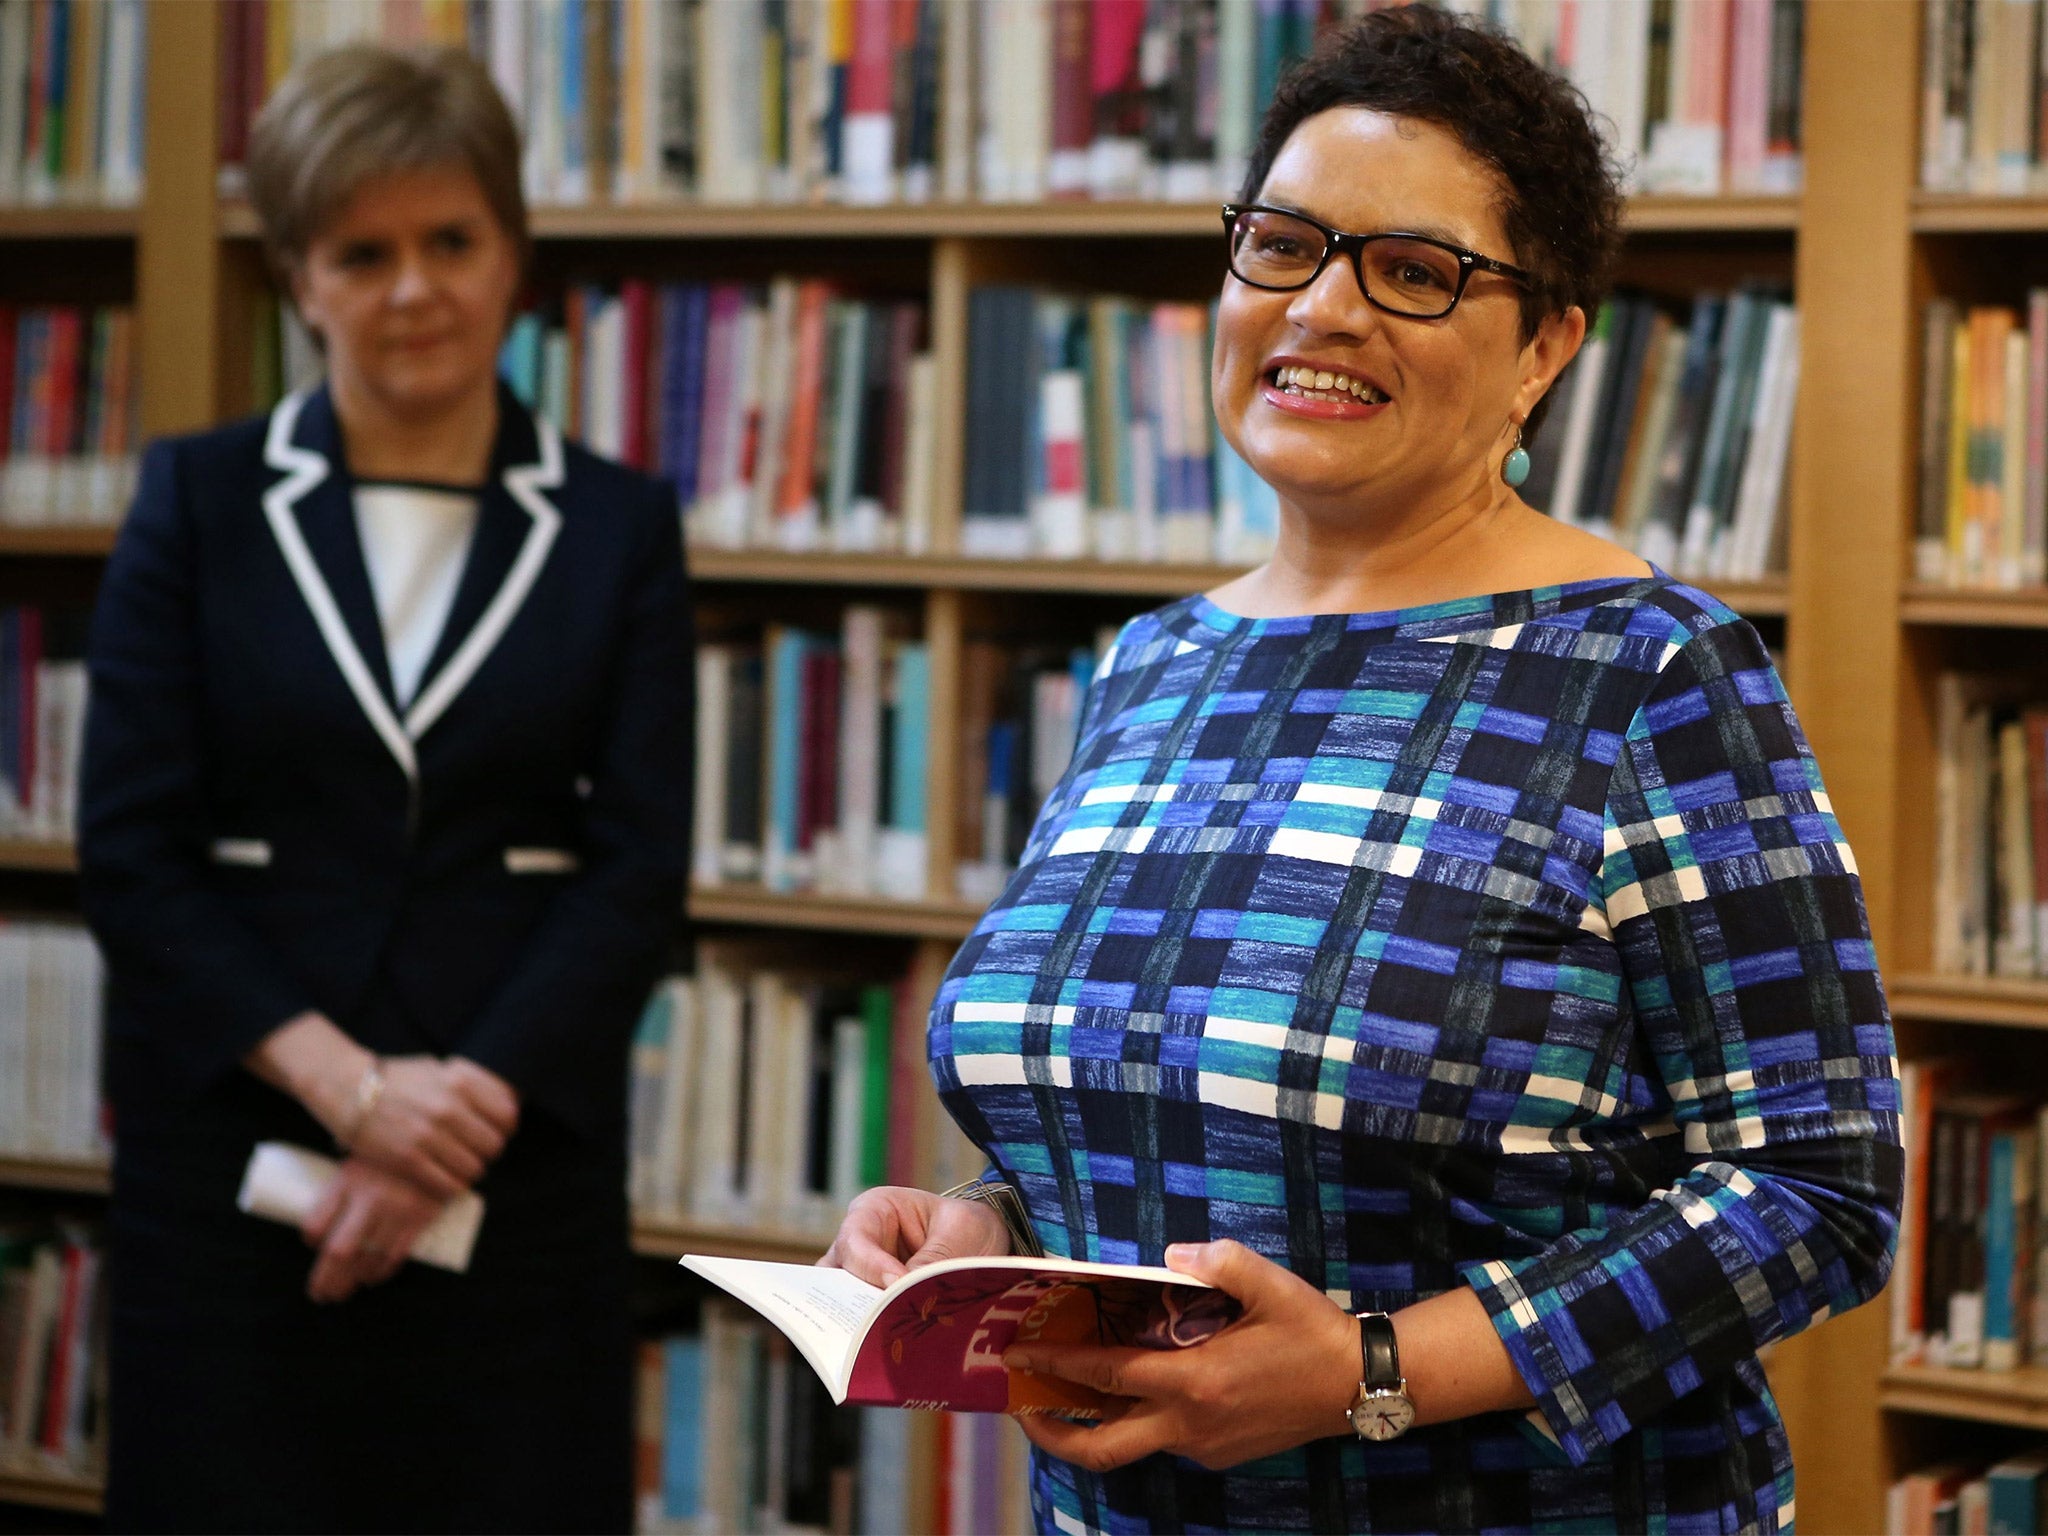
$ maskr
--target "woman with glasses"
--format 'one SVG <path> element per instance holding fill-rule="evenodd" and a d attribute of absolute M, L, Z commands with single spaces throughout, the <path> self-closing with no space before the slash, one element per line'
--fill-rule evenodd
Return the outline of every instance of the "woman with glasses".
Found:
<path fill-rule="evenodd" d="M 1901 1187 L 1891 1038 L 1854 865 L 1771 660 L 1751 627 L 1713 597 L 1521 502 L 1527 441 L 1603 294 L 1617 244 L 1618 188 L 1581 98 L 1496 33 L 1420 5 L 1371 14 L 1286 79 L 1263 125 L 1242 204 L 1225 210 L 1229 261 L 1217 322 L 1211 393 L 1222 433 L 1281 498 L 1280 543 L 1264 567 L 1129 623 L 1097 673 L 1071 766 L 1044 808 L 1016 875 L 958 954 L 935 1002 L 928 1051 L 946 1105 L 1016 1194 L 1047 1251 L 1105 1261 L 1164 1263 L 1234 1294 L 1242 1319 L 1182 1353 L 1021 1346 L 1005 1364 L 1083 1382 L 1127 1401 L 1100 1426 L 1034 1418 L 1034 1504 L 1042 1530 L 1789 1530 L 1795 1509 L 1789 1444 L 1757 1358 L 1761 1346 L 1872 1297 L 1888 1273 Z M 1010 1232 L 987 1203 L 892 1189 L 856 1201 L 829 1258 L 877 1281 L 941 1254 L 1009 1251 Z"/>

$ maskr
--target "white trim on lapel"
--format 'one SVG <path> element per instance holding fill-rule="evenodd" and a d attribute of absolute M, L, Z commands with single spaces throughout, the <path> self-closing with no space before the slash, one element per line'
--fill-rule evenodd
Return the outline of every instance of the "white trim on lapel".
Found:
<path fill-rule="evenodd" d="M 264 449 L 265 463 L 287 475 L 263 494 L 262 503 L 273 535 L 327 647 L 357 701 L 409 781 L 417 783 L 418 771 L 413 739 L 395 715 L 354 642 L 331 591 L 312 556 L 294 514 L 295 504 L 327 478 L 331 468 L 325 455 L 293 444 L 292 435 L 306 396 L 302 393 L 288 396 L 272 412 Z"/>
<path fill-rule="evenodd" d="M 501 478 L 508 493 L 533 521 L 514 563 L 493 598 L 459 648 L 412 705 L 405 718 L 406 733 L 416 742 L 438 719 L 475 674 L 513 620 L 539 575 L 561 526 L 561 513 L 542 492 L 560 486 L 563 478 L 563 456 L 559 434 L 547 418 L 533 418 L 541 457 L 538 463 L 506 467 Z"/>

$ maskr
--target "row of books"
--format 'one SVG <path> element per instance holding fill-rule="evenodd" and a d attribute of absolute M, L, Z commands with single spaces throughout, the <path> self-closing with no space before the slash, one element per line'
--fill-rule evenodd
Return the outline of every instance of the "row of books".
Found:
<path fill-rule="evenodd" d="M 103 1252 L 97 1239 L 83 1227 L 67 1221 L 54 1226 L 24 1223 L 0 1224 L 0 1473 L 92 1476 L 103 1462 L 104 1323 Z"/>
<path fill-rule="evenodd" d="M 1887 1493 L 1886 1536 L 2037 1536 L 2048 1529 L 2048 1445 L 1987 1464 L 1982 1458 L 1946 1461 L 1918 1469 L 1894 1481 Z"/>
<path fill-rule="evenodd" d="M 144 113 L 148 6 L 141 0 L 0 0 L 0 204 L 131 204 L 139 199 L 145 158 Z"/>
<path fill-rule="evenodd" d="M 1937 1057 L 1901 1063 L 1901 1134 L 1905 1152 L 1905 1202 L 1890 1294 L 1890 1337 L 1894 1363 L 2008 1371 L 2026 1364 L 2048 1365 L 2048 1268 L 2040 1249 L 2048 1237 L 2048 1112 L 2038 1096 L 1978 1088 L 1961 1058 Z"/>
<path fill-rule="evenodd" d="M 134 312 L 125 306 L 0 306 L 0 524 L 118 523 L 134 490 L 137 377 Z"/>
<path fill-rule="evenodd" d="M 1915 567 L 1920 580 L 1959 586 L 2017 587 L 2048 580 L 2048 289 L 2034 289 L 2024 312 L 1993 306 L 1962 308 L 1948 299 L 1935 299 L 1925 310 Z"/>
<path fill-rule="evenodd" d="M 1612 146 L 1631 172 L 1631 184 L 1638 191 L 1691 194 L 1795 192 L 1801 181 L 1801 94 L 1805 0 L 1451 0 L 1454 8 L 1483 16 L 1517 35 L 1531 53 L 1570 77 L 1609 126 Z"/>
<path fill-rule="evenodd" d="M 595 450 L 664 477 L 676 486 L 693 540 L 712 546 L 919 552 L 929 547 L 934 386 L 921 302 L 846 297 L 827 281 L 780 278 L 763 285 L 622 283 L 617 289 L 572 286 L 556 316 L 522 314 L 508 332 L 500 369 L 523 399 Z"/>
<path fill-rule="evenodd" d="M 955 893 L 962 901 L 985 906 L 997 897 L 1021 858 L 1036 814 L 1063 775 L 1076 742 L 1082 705 L 1099 656 L 1114 634 L 1098 634 L 1094 648 L 1011 644 L 984 638 L 969 638 L 962 648 L 960 738 L 961 790 L 956 807 Z"/>
<path fill-rule="evenodd" d="M 87 703 L 87 673 L 83 659 L 85 614 L 73 609 L 50 610 L 0 605 L 0 836 L 34 840 L 67 841 L 73 833 Z"/>
<path fill-rule="evenodd" d="M 1604 306 L 1580 354 L 1553 387 L 1551 412 L 1531 448 L 1531 475 L 1520 491 L 1525 500 L 1563 521 L 1593 529 L 1676 574 L 1699 580 L 1753 580 L 1783 567 L 1783 505 L 1799 370 L 1799 317 L 1791 302 L 1767 289 L 1744 288 L 1727 295 L 1701 294 L 1686 318 L 1674 318 L 1653 298 L 1621 297 Z"/>
<path fill-rule="evenodd" d="M 100 1048 L 104 971 L 98 951 L 87 931 L 74 923 L 19 919 L 0 924 L 0 1156 L 78 1160 L 102 1160 L 111 1152 L 101 1098 Z"/>
<path fill-rule="evenodd" d="M 642 1221 L 693 1221 L 817 1235 L 821 1251 L 852 1198 L 863 1189 L 885 1183 L 919 1183 L 908 1110 L 924 1079 L 921 1020 L 898 1019 L 910 1002 L 896 983 L 789 961 L 787 951 L 720 941 L 700 944 L 695 975 L 668 979 L 656 990 L 635 1039 L 631 1085 L 630 1194 Z"/>
<path fill-rule="evenodd" d="M 1077 558 L 1252 564 L 1269 554 L 1277 526 L 1278 500 L 1215 432 L 1208 389 L 1214 307 L 1179 303 L 1152 304 L 1111 296 L 1083 297 L 1011 284 L 975 288 L 969 300 L 966 457 L 961 543 L 964 554 L 986 558 Z"/>
<path fill-rule="evenodd" d="M 712 639 L 700 645 L 697 660 L 696 880 L 701 884 L 758 883 L 777 891 L 811 890 L 921 900 L 927 891 L 927 740 L 931 708 L 929 651 L 908 632 L 908 618 L 886 608 L 857 604 L 845 609 L 837 633 L 779 624 L 767 625 L 760 638 Z"/>
<path fill-rule="evenodd" d="M 1260 112 L 1283 65 L 1350 10 L 1298 0 L 1010 0 L 492 0 L 463 4 L 307 0 L 289 6 L 242 0 L 224 34 L 221 140 L 224 166 L 240 164 L 255 112 L 290 63 L 346 39 L 464 44 L 486 62 L 524 127 L 527 195 L 538 204 L 690 199 L 717 203 L 1030 199 L 1052 196 L 1215 198 L 1236 189 Z"/>
<path fill-rule="evenodd" d="M 1261 116 L 1285 67 L 1375 0 L 747 0 L 389 0 L 301 0 L 290 6 L 237 0 L 223 31 L 220 136 L 224 166 L 240 165 L 256 110 L 288 66 L 318 50 L 354 38 L 463 44 L 486 62 L 525 128 L 524 180 L 533 201 L 894 202 L 1063 198 L 1205 200 L 1237 192 Z M 1803 0 L 1459 0 L 1459 8 L 1493 20 L 1574 81 L 1611 126 L 1614 147 L 1645 190 L 1695 193 L 1789 191 L 1798 187 Z"/>
<path fill-rule="evenodd" d="M 2042 0 L 1924 0 L 1921 126 L 1921 181 L 1926 189 L 2014 195 L 2048 191 L 2048 119 L 2040 112 L 2048 75 L 2048 28 L 2044 28 Z"/>
<path fill-rule="evenodd" d="M 715 1297 L 704 1301 L 696 1329 L 644 1340 L 639 1357 L 637 1431 L 638 1530 L 647 1534 L 754 1531 L 893 1533 L 928 1528 L 944 1536 L 990 1536 L 1031 1529 L 1024 1442 L 1014 1423 L 998 1415 L 938 1415 L 935 1499 L 926 1507 L 911 1487 L 913 1415 L 897 1408 L 836 1408 L 816 1375 L 776 1329 L 739 1304 Z M 916 1518 L 928 1506 L 929 1526 Z"/>
<path fill-rule="evenodd" d="M 1935 875 L 1933 889 L 1933 959 L 1937 971 L 1953 975 L 2020 977 L 2048 976 L 2048 700 L 2042 700 L 2038 681 L 2024 674 L 1946 672 L 1936 683 Z"/>

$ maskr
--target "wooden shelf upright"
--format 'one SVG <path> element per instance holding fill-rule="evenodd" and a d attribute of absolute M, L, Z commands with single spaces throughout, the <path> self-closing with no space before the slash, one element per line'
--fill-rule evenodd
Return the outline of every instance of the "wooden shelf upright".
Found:
<path fill-rule="evenodd" d="M 2048 202 L 1929 196 L 1916 191 L 1920 8 L 1815 2 L 1806 15 L 1805 190 L 1798 198 L 1637 198 L 1629 212 L 1641 277 L 1649 286 L 1728 285 L 1762 266 L 1794 281 L 1801 313 L 1803 369 L 1791 474 L 1788 575 L 1723 595 L 1787 635 L 1788 680 L 1864 876 L 1872 923 L 1909 1053 L 1953 1027 L 2010 1027 L 2022 1042 L 2048 1027 L 2048 989 L 1962 982 L 1929 974 L 1923 894 L 1932 840 L 1922 807 L 1933 773 L 1925 684 L 1950 631 L 2048 629 L 2048 593 L 1977 594 L 1908 586 L 1919 303 L 1930 294 L 1929 242 L 2048 234 Z M 986 617 L 1039 601 L 1129 612 L 1218 581 L 1217 568 L 974 561 L 959 553 L 969 292 L 975 283 L 1050 278 L 1110 241 L 1146 242 L 1161 295 L 1193 292 L 1216 259 L 1220 226 L 1212 205 L 941 205 L 864 209 L 801 207 L 543 208 L 535 219 L 546 252 L 613 261 L 685 247 L 697 267 L 717 259 L 717 242 L 799 235 L 826 248 L 908 250 L 928 297 L 937 374 L 932 555 L 820 559 L 749 551 L 696 551 L 697 580 L 754 603 L 792 587 L 808 602 L 873 591 L 914 615 L 931 653 L 929 902 L 897 903 L 719 887 L 692 894 L 704 922 L 782 932 L 798 945 L 827 930 L 871 936 L 905 951 L 916 986 L 929 995 L 977 913 L 952 899 L 953 808 L 965 792 L 958 752 L 963 648 Z M 147 190 L 137 210 L 0 210 L 0 243 L 88 238 L 132 243 L 144 431 L 185 431 L 248 411 L 251 306 L 263 282 L 249 209 L 216 197 L 216 95 L 222 6 L 161 0 L 150 8 Z M 1794 1439 L 1800 1525 L 1819 1534 L 1879 1530 L 1903 1417 L 1929 1415 L 2048 1428 L 2048 1391 L 2034 1373 L 1999 1381 L 1887 1369 L 1883 1300 L 1779 1346 L 1768 1367 Z M 816 1235 L 643 1224 L 634 1240 L 643 1253 L 671 1255 L 688 1246 L 762 1257 L 809 1257 Z M 0 561 L 49 566 L 98 560 L 111 546 L 111 529 L 0 529 Z M 60 880 L 71 856 L 61 845 L 0 843 L 0 885 L 41 890 Z M 78 1194 L 104 1188 L 103 1169 L 0 1160 L 0 1184 Z M 0 1501 L 89 1511 L 97 1489 L 0 1473 Z M 912 1107 L 924 1167 L 939 1162 L 936 1099 Z"/>

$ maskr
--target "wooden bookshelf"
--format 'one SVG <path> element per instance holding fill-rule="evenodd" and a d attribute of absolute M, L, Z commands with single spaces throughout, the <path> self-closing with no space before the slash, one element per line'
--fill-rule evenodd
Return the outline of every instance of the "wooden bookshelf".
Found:
<path fill-rule="evenodd" d="M 133 239 L 140 227 L 140 210 L 132 205 L 123 207 L 59 204 L 44 206 L 0 206 L 0 240 L 24 240 Z"/>
<path fill-rule="evenodd" d="M 1879 1401 L 1886 1410 L 2012 1426 L 2048 1432 L 2048 1369 L 2032 1367 L 2011 1371 L 1965 1370 L 1923 1366 L 1894 1366 L 1883 1372 Z"/>
<path fill-rule="evenodd" d="M 2048 981 L 1979 977 L 1951 977 L 1933 973 L 1906 973 L 1895 975 L 1888 982 L 1888 998 L 1895 1018 L 1935 1022 L 1970 1023 L 2020 1029 L 2048 1030 Z"/>
<path fill-rule="evenodd" d="M 1909 624 L 1933 626 L 2015 628 L 2048 628 L 2048 588 L 1992 589 L 1961 589 L 1925 583 L 1908 583 L 1903 590 L 1900 601 L 1901 618 Z"/>
<path fill-rule="evenodd" d="M 1635 198 L 1627 222 L 1661 267 L 1718 286 L 1736 279 L 1728 257 L 1762 252 L 1772 274 L 1795 277 L 1806 356 L 1788 497 L 1789 575 L 1778 581 L 1715 590 L 1742 613 L 1786 620 L 1793 691 L 1864 875 L 1880 955 L 1889 966 L 1913 951 L 1899 925 L 1899 888 L 1931 866 L 1901 796 L 1928 744 L 1913 701 L 1923 690 L 1914 627 L 2048 628 L 2048 596 L 1901 587 L 1911 537 L 1915 442 L 1920 240 L 2048 233 L 2048 200 L 1936 197 L 1917 193 L 1918 6 L 1812 5 L 1807 16 L 1804 124 L 1807 189 L 1801 197 Z M 196 429 L 247 409 L 249 303 L 262 289 L 251 210 L 216 195 L 216 114 L 191 107 L 217 98 L 219 6 L 163 4 L 150 11 L 149 177 L 142 208 L 0 208 L 0 241 L 132 240 L 143 426 L 151 433 Z M 536 233 L 579 263 L 653 264 L 761 278 L 737 259 L 749 239 L 928 246 L 927 291 L 942 400 L 965 400 L 967 291 L 976 281 L 1072 281 L 1076 254 L 1061 243 L 1151 239 L 1191 252 L 1221 235 L 1216 201 L 1193 203 L 938 204 L 880 208 L 687 205 L 537 209 Z M 690 558 L 699 582 L 816 588 L 806 599 L 884 588 L 922 600 L 922 631 L 932 650 L 931 875 L 950 877 L 953 808 L 964 791 L 955 751 L 960 650 L 971 617 L 1002 594 L 1085 594 L 1143 605 L 1214 586 L 1233 573 L 1221 567 L 696 550 Z M 1820 1533 L 1879 1529 L 1885 1485 L 1899 1468 L 1885 1412 L 1949 1412 L 1940 1403 L 2042 1413 L 2040 1374 L 1991 1383 L 1979 1373 L 1888 1372 L 1882 1301 L 1779 1346 L 1769 1369 L 1794 1439 L 1803 1526 Z M 967 905 L 717 886 L 691 893 L 699 920 L 784 931 L 799 945 L 827 931 L 908 941 L 914 989 L 934 990 L 951 949 L 980 915 Z M 2036 987 L 1889 973 L 1898 1018 L 2044 1027 L 2048 1001 Z M 694 1250 L 805 1262 L 819 1251 L 816 1236 L 705 1225 L 639 1224 L 633 1242 L 652 1259 Z M 31 576 L 110 549 L 113 529 L 0 529 L 0 557 L 20 557 Z M 932 477 L 936 548 L 957 548 L 963 412 L 948 408 L 938 421 Z M 0 1475 L 0 1502 L 90 1513 L 100 1506 L 94 1484 Z M 67 845 L 0 841 L 0 870 L 37 893 L 76 863 Z M 94 1194 L 103 1172 L 0 1159 L 0 1183 Z M 934 1100 L 916 1104 L 921 1166 L 932 1166 Z M 930 1474 L 928 1446 L 912 1476 Z"/>
<path fill-rule="evenodd" d="M 77 865 L 75 846 L 68 841 L 15 838 L 0 838 L 0 871 L 51 873 L 75 872 Z"/>
<path fill-rule="evenodd" d="M 831 1234 L 808 1234 L 735 1226 L 644 1221 L 635 1223 L 632 1239 L 634 1251 L 643 1257 L 677 1259 L 686 1254 L 693 1254 L 807 1265 L 813 1263 L 831 1243 Z"/>
<path fill-rule="evenodd" d="M 104 1195 L 111 1189 L 111 1169 L 105 1161 L 26 1156 L 0 1156 L 0 1188 L 33 1189 L 81 1194 Z"/>
<path fill-rule="evenodd" d="M 2048 198 L 1918 191 L 1912 197 L 1912 222 L 1915 232 L 1931 234 L 1975 233 L 2048 233 Z"/>
<path fill-rule="evenodd" d="M 1244 567 L 1134 562 L 974 559 L 964 557 L 785 552 L 694 546 L 688 555 L 693 581 L 708 582 L 1074 593 L 1170 598 L 1206 591 L 1242 573 Z M 1749 583 L 1712 583 L 1711 589 L 1732 607 L 1750 617 L 1783 617 L 1788 610 L 1787 585 L 1782 577 Z"/>
<path fill-rule="evenodd" d="M 772 892 L 757 886 L 696 886 L 689 895 L 689 915 L 701 922 L 828 931 L 891 937 L 957 940 L 967 937 L 981 914 L 981 908 L 958 903 L 936 902 L 909 903 L 870 896 Z"/>
<path fill-rule="evenodd" d="M 0 1504 L 9 1504 L 51 1511 L 91 1516 L 102 1514 L 104 1502 L 103 1479 L 36 1470 L 12 1469 L 0 1466 Z"/>
<path fill-rule="evenodd" d="M 100 558 L 111 552 L 119 533 L 118 525 L 94 524 L 53 524 L 49 525 L 0 525 L 0 557 L 77 557 Z"/>
<path fill-rule="evenodd" d="M 688 202 L 535 207 L 532 211 L 533 234 L 542 240 L 626 240 L 705 241 L 778 236 L 841 239 L 1020 238 L 1034 240 L 1117 237 L 1192 238 L 1220 236 L 1219 198 L 1197 203 L 1146 201 L 1023 203 L 957 202 L 863 206 L 835 204 L 727 204 Z M 1631 233 L 1793 233 L 1799 228 L 1800 206 L 1797 196 L 1700 197 L 1657 195 L 1633 198 L 1627 211 Z M 261 232 L 253 211 L 244 201 L 224 200 L 218 204 L 218 232 L 227 239 L 254 240 Z"/>

